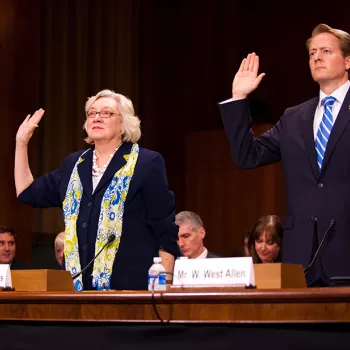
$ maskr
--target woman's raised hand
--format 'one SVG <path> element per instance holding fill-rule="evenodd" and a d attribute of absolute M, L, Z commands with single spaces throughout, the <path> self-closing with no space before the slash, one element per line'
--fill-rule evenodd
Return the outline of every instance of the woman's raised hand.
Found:
<path fill-rule="evenodd" d="M 16 139 L 17 144 L 20 144 L 26 146 L 29 142 L 42 117 L 43 116 L 45 111 L 42 109 L 38 109 L 32 116 L 28 115 L 20 126 L 17 132 Z"/>

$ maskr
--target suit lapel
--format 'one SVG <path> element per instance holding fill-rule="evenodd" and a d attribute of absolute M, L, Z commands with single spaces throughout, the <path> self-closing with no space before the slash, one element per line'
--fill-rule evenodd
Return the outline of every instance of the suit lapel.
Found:
<path fill-rule="evenodd" d="M 78 164 L 77 169 L 78 167 L 78 172 L 83 188 L 84 191 L 89 198 L 92 199 L 92 158 L 93 152 L 91 148 L 90 150 L 85 153 L 82 157 L 84 161 Z"/>
<path fill-rule="evenodd" d="M 116 172 L 126 164 L 126 160 L 123 155 L 129 154 L 131 150 L 132 144 L 133 143 L 123 143 L 118 150 L 114 155 L 111 161 L 97 186 L 95 190 L 94 195 L 106 185 L 106 183 L 109 183 L 112 179 Z"/>
<path fill-rule="evenodd" d="M 319 174 L 317 163 L 315 146 L 314 137 L 313 125 L 316 108 L 319 100 L 318 98 L 314 98 L 305 108 L 302 112 L 302 123 L 301 128 L 303 135 L 305 144 L 305 148 L 309 159 L 313 174 L 314 174 L 315 178 L 318 178 Z"/>
<path fill-rule="evenodd" d="M 350 120 L 350 88 L 346 95 L 338 115 L 332 129 L 327 145 L 325 155 L 322 166 L 320 174 L 323 172 L 341 136 L 344 131 Z"/>

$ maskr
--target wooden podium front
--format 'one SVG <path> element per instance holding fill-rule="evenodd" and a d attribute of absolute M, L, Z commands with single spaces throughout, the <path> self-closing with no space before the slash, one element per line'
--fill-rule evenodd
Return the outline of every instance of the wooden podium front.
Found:
<path fill-rule="evenodd" d="M 32 291 L 36 292 L 53 291 L 58 291 L 65 292 L 74 291 L 73 281 L 72 280 L 71 275 L 68 271 L 60 270 L 51 270 L 44 269 L 40 270 L 11 270 L 12 285 L 15 291 Z"/>
<path fill-rule="evenodd" d="M 35 292 L 54 291 L 67 292 L 74 291 L 73 281 L 69 272 L 62 270 L 11 270 L 12 284 L 16 291 L 31 291 Z M 256 289 L 297 288 L 305 288 L 306 284 L 302 266 L 294 264 L 274 263 L 269 264 L 255 264 L 254 268 L 256 284 Z M 208 288 L 215 292 L 215 289 L 222 290 L 224 286 L 217 287 L 213 286 L 208 286 Z M 236 288 L 229 285 L 228 290 L 233 290 Z M 180 286 L 182 292 L 187 288 Z M 195 290 L 198 286 L 190 289 Z"/>
<path fill-rule="evenodd" d="M 271 349 L 278 348 L 285 350 L 303 349 L 306 344 L 312 344 L 309 349 L 330 349 L 340 342 L 350 344 L 350 288 L 296 288 L 297 284 L 303 282 L 303 270 L 295 266 L 288 267 L 284 264 L 262 264 L 255 267 L 257 287 L 252 289 L 243 287 L 186 289 L 152 293 L 147 291 L 73 292 L 73 284 L 70 274 L 64 271 L 40 270 L 12 271 L 13 285 L 17 291 L 0 291 L 0 336 L 2 349 L 63 349 L 68 350 L 106 348 L 115 348 L 116 344 L 120 350 L 160 348 L 166 346 L 167 350 L 194 350 L 192 348 L 224 350 L 242 346 L 246 350 L 261 349 L 263 339 Z M 294 288 L 283 288 L 286 284 Z M 24 292 L 18 290 L 37 290 Z M 276 288 L 266 288 L 270 285 Z"/>
<path fill-rule="evenodd" d="M 302 265 L 297 264 L 275 263 L 262 263 L 260 264 L 254 264 L 255 280 L 257 289 L 267 289 L 290 288 L 306 288 L 306 282 Z"/>

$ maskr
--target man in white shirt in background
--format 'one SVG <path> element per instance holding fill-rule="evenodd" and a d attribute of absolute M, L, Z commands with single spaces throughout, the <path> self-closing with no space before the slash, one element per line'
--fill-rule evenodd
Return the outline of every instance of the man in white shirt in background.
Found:
<path fill-rule="evenodd" d="M 219 258 L 219 256 L 208 251 L 204 245 L 203 241 L 205 237 L 206 233 L 203 223 L 199 215 L 193 212 L 189 211 L 182 211 L 176 215 L 175 219 L 175 223 L 179 226 L 178 239 L 178 244 L 180 248 L 182 255 L 191 259 Z"/>

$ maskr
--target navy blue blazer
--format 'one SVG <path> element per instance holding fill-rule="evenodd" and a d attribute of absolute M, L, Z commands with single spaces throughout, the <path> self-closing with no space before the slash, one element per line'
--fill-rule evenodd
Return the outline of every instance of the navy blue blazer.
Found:
<path fill-rule="evenodd" d="M 140 290 L 147 289 L 148 277 L 148 270 L 153 263 L 153 257 L 158 256 L 158 250 L 161 248 L 175 256 L 179 256 L 180 252 L 177 244 L 178 228 L 174 221 L 174 195 L 168 188 L 167 178 L 164 161 L 160 153 L 141 148 L 139 154 L 125 204 L 121 240 L 114 264 L 111 279 L 111 289 L 122 290 Z M 94 256 L 98 222 L 102 198 L 114 175 L 126 162 L 124 155 L 129 154 L 132 147 L 132 143 L 123 143 L 112 159 L 93 194 L 92 193 L 92 149 L 83 155 L 84 161 L 78 165 L 78 171 L 83 187 L 83 194 L 81 199 L 79 216 L 77 220 L 77 232 L 81 267 L 84 268 Z M 63 162 L 60 168 L 35 180 L 30 186 L 19 195 L 19 200 L 35 207 L 62 207 L 70 177 L 74 166 L 83 151 L 79 151 L 68 156 Z M 92 265 L 83 275 L 84 289 L 92 289 Z"/>
<path fill-rule="evenodd" d="M 313 249 L 313 233 L 316 225 L 319 243 L 331 221 L 336 220 L 335 226 L 330 230 L 320 255 L 320 260 L 326 277 L 343 276 L 350 276 L 350 119 L 350 92 L 348 91 L 332 130 L 328 143 L 321 171 L 317 169 L 313 127 L 314 114 L 319 101 L 318 97 L 294 107 L 288 108 L 275 126 L 259 137 L 254 137 L 251 127 L 251 119 L 248 99 L 240 100 L 219 105 L 220 110 L 225 129 L 230 145 L 231 152 L 234 163 L 241 168 L 253 168 L 270 164 L 282 160 L 284 169 L 287 194 L 287 214 L 285 219 L 282 255 L 282 262 L 299 263 L 306 267 L 310 262 Z"/>

